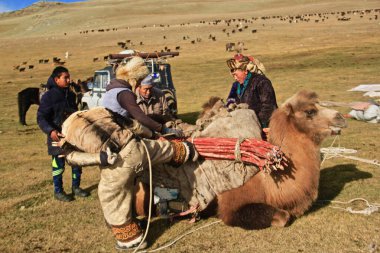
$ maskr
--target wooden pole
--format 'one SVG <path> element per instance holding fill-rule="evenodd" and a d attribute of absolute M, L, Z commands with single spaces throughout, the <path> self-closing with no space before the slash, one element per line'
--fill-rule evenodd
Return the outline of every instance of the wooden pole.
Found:
<path fill-rule="evenodd" d="M 114 60 L 121 60 L 128 57 L 138 56 L 142 58 L 155 58 L 166 57 L 170 57 L 179 56 L 179 52 L 164 52 L 146 53 L 141 53 L 135 52 L 137 53 L 127 54 L 109 54 L 109 58 L 107 59 Z"/>

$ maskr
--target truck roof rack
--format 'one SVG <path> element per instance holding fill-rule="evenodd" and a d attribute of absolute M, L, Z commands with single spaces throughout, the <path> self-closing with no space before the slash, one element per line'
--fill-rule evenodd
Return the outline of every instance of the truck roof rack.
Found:
<path fill-rule="evenodd" d="M 144 59 L 150 59 L 167 58 L 172 57 L 179 56 L 179 52 L 155 52 L 151 53 L 139 52 L 133 52 L 135 53 L 125 54 L 109 54 L 108 59 L 109 61 L 114 62 L 119 62 L 122 60 L 126 58 L 129 58 L 134 56 L 138 56 Z"/>

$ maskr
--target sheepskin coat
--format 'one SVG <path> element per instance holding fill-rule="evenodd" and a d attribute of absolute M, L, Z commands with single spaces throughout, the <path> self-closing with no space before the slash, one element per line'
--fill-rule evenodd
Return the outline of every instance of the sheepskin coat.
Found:
<path fill-rule="evenodd" d="M 276 98 L 275 92 L 272 85 L 271 81 L 264 75 L 255 73 L 251 73 L 251 76 L 248 81 L 248 85 L 240 96 L 237 93 L 237 86 L 240 85 L 238 82 L 233 83 L 228 99 L 233 98 L 237 104 L 244 103 L 248 104 L 249 108 L 250 109 L 254 110 L 260 121 L 261 125 L 263 128 L 268 126 L 270 118 L 274 110 L 278 108 Z"/>
<path fill-rule="evenodd" d="M 164 124 L 169 121 L 174 121 L 177 119 L 171 115 L 167 101 L 164 92 L 163 92 L 159 89 L 155 87 L 154 86 L 151 90 L 151 94 L 149 99 L 147 99 L 143 97 L 137 92 L 137 99 L 136 101 L 139 106 L 144 113 L 154 120 L 162 124 Z"/>

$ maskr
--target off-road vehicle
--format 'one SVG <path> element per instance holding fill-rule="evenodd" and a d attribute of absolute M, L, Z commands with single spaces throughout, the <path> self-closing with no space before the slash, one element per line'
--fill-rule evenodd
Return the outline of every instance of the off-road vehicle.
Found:
<path fill-rule="evenodd" d="M 167 58 L 171 57 L 178 56 L 179 52 L 143 53 L 138 53 L 133 51 L 129 53 L 113 54 L 108 55 L 108 66 L 100 70 L 95 71 L 93 85 L 90 91 L 84 94 L 81 101 L 81 109 L 90 109 L 96 106 L 100 106 L 101 104 L 103 95 L 106 91 L 106 87 L 113 78 L 115 78 L 115 70 L 118 65 L 123 59 L 135 56 L 139 56 L 143 58 L 150 72 L 155 78 L 155 87 L 161 89 L 165 94 L 165 96 L 172 114 L 177 115 L 177 104 L 176 93 L 172 79 L 171 71 L 171 67 L 169 63 L 167 63 Z"/>

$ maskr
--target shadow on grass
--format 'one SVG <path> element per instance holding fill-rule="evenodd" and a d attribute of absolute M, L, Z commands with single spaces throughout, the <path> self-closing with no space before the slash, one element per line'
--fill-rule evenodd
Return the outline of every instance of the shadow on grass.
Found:
<path fill-rule="evenodd" d="M 171 224 L 169 219 L 158 219 L 151 222 L 149 231 L 149 235 L 147 238 L 147 242 L 149 247 L 151 247 L 153 244 L 154 246 L 155 241 L 158 240 L 161 235 L 169 228 Z M 158 248 L 161 245 L 157 245 Z"/>
<path fill-rule="evenodd" d="M 190 217 L 176 217 L 172 223 L 170 219 L 158 218 L 151 222 L 149 230 L 149 235 L 147 238 L 147 242 L 149 247 L 153 246 L 154 244 L 159 238 L 162 235 L 173 225 L 181 221 L 188 222 L 189 218 Z M 188 231 L 188 227 L 186 225 L 185 228 L 181 227 L 176 233 L 176 237 L 183 234 Z M 153 247 L 156 248 L 165 245 L 170 242 L 175 238 L 171 237 L 166 241 L 161 244 L 158 244 Z"/>
<path fill-rule="evenodd" d="M 198 111 L 194 112 L 191 112 L 182 114 L 178 114 L 178 117 L 184 121 L 185 122 L 191 124 L 195 124 L 196 121 L 198 116 L 201 113 Z"/>
<path fill-rule="evenodd" d="M 352 164 L 346 164 L 342 165 L 338 165 L 321 170 L 319 189 L 319 194 L 318 198 L 319 202 L 312 207 L 308 213 L 314 212 L 330 204 L 328 201 L 325 202 L 321 200 L 331 200 L 335 199 L 342 190 L 346 184 L 353 181 L 371 178 L 372 174 L 367 172 L 361 171 L 357 169 L 356 165 Z"/>
<path fill-rule="evenodd" d="M 98 184 L 94 184 L 84 189 L 86 191 L 91 192 L 96 189 L 98 188 Z"/>

